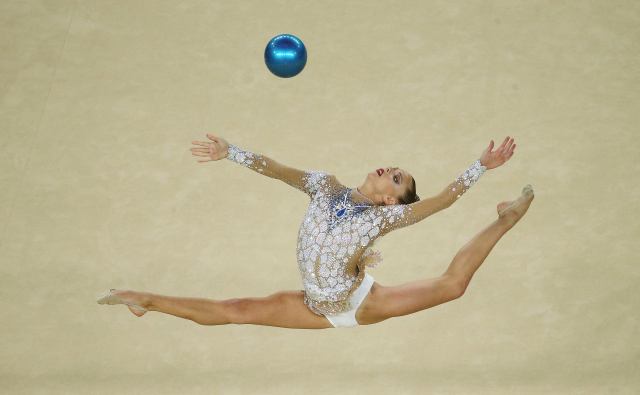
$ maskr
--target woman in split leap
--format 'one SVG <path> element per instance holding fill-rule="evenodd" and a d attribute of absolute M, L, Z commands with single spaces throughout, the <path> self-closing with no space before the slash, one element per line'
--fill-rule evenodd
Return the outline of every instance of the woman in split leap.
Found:
<path fill-rule="evenodd" d="M 200 163 L 227 159 L 263 175 L 279 180 L 309 195 L 309 205 L 298 232 L 297 258 L 303 289 L 277 292 L 267 296 L 220 300 L 205 298 L 170 296 L 141 291 L 110 289 L 97 300 L 101 304 L 124 304 L 138 317 L 152 310 L 187 319 L 203 325 L 247 324 L 306 329 L 320 329 L 374 324 L 390 318 L 415 313 L 458 298 L 463 295 L 474 274 L 500 239 L 524 216 L 534 197 L 532 186 L 527 184 L 515 200 L 497 203 L 497 218 L 481 230 L 458 251 L 445 271 L 438 277 L 418 280 L 394 286 L 381 285 L 365 270 L 382 262 L 381 254 L 371 248 L 376 239 L 394 230 L 418 223 L 429 216 L 451 206 L 488 170 L 500 166 L 510 159 L 516 146 L 513 139 L 508 136 L 496 150 L 492 139 L 479 158 L 438 194 L 424 199 L 418 198 L 414 177 L 400 167 L 379 168 L 368 173 L 360 187 L 346 187 L 334 175 L 315 170 L 301 170 L 284 165 L 264 155 L 245 150 L 214 134 L 207 134 L 208 141 L 193 141 L 192 153 Z"/>

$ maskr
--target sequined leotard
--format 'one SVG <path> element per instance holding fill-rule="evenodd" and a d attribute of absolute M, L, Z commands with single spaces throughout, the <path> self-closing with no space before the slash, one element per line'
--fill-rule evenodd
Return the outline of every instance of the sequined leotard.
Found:
<path fill-rule="evenodd" d="M 361 284 L 365 271 L 365 266 L 373 266 L 382 261 L 380 253 L 370 248 L 377 238 L 389 232 L 415 223 L 447 205 L 446 201 L 454 201 L 470 188 L 487 169 L 477 160 L 447 187 L 442 206 L 434 209 L 432 203 L 420 201 L 409 205 L 404 204 L 380 206 L 363 203 L 357 203 L 352 200 L 351 193 L 355 188 L 349 188 L 340 183 L 335 176 L 319 170 L 302 171 L 285 166 L 263 155 L 244 150 L 233 144 L 229 144 L 227 159 L 270 177 L 279 179 L 308 194 L 311 200 L 298 233 L 297 250 L 297 260 L 304 289 L 304 303 L 317 315 L 330 315 L 350 310 L 349 296 Z"/>

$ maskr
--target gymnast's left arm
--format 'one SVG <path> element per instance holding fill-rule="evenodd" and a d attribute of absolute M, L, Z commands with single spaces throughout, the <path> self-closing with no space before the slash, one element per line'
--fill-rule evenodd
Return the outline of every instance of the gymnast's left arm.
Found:
<path fill-rule="evenodd" d="M 499 148 L 493 151 L 494 142 L 491 140 L 488 146 L 482 153 L 479 159 L 476 160 L 463 172 L 440 193 L 432 198 L 410 204 L 406 207 L 408 216 L 407 221 L 410 223 L 415 223 L 420 221 L 430 215 L 445 208 L 449 207 L 454 203 L 466 192 L 471 188 L 487 170 L 496 168 L 507 162 L 513 154 L 515 147 L 513 143 L 513 139 L 507 136 Z"/>
<path fill-rule="evenodd" d="M 484 150 L 479 159 L 475 161 L 440 193 L 432 197 L 409 204 L 400 204 L 374 207 L 372 211 L 375 219 L 375 223 L 379 223 L 380 231 L 380 237 L 390 232 L 416 223 L 437 212 L 449 207 L 474 185 L 486 170 L 495 168 L 505 163 L 513 154 L 515 147 L 513 140 L 508 136 L 497 150 L 492 151 L 494 144 L 492 139 L 489 146 Z"/>

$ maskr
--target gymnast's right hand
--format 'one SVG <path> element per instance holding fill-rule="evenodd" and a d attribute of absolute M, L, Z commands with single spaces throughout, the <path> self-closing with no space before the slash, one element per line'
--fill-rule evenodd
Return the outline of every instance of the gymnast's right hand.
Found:
<path fill-rule="evenodd" d="M 191 142 L 199 147 L 190 148 L 194 156 L 199 156 L 208 157 L 208 159 L 198 160 L 198 162 L 216 161 L 227 157 L 229 144 L 226 140 L 220 137 L 207 133 L 207 137 L 212 141 L 199 142 L 201 141 L 193 141 Z"/>

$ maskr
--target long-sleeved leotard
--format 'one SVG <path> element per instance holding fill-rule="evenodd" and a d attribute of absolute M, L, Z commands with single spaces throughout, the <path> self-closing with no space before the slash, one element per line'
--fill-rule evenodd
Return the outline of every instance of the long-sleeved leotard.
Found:
<path fill-rule="evenodd" d="M 340 183 L 335 176 L 319 170 L 302 171 L 283 165 L 263 155 L 244 150 L 233 144 L 229 144 L 227 159 L 270 177 L 279 179 L 310 195 L 310 203 L 298 232 L 297 251 L 297 260 L 304 288 L 304 303 L 317 315 L 333 315 L 350 309 L 349 296 L 360 284 L 364 276 L 365 266 L 373 266 L 382 261 L 380 254 L 370 248 L 377 238 L 392 231 L 418 222 L 430 215 L 451 205 L 474 184 L 487 169 L 477 160 L 438 195 L 407 205 L 402 204 L 381 206 L 353 202 L 351 195 L 354 188 L 349 188 Z M 353 261 L 359 270 L 354 276 L 348 269 Z"/>

